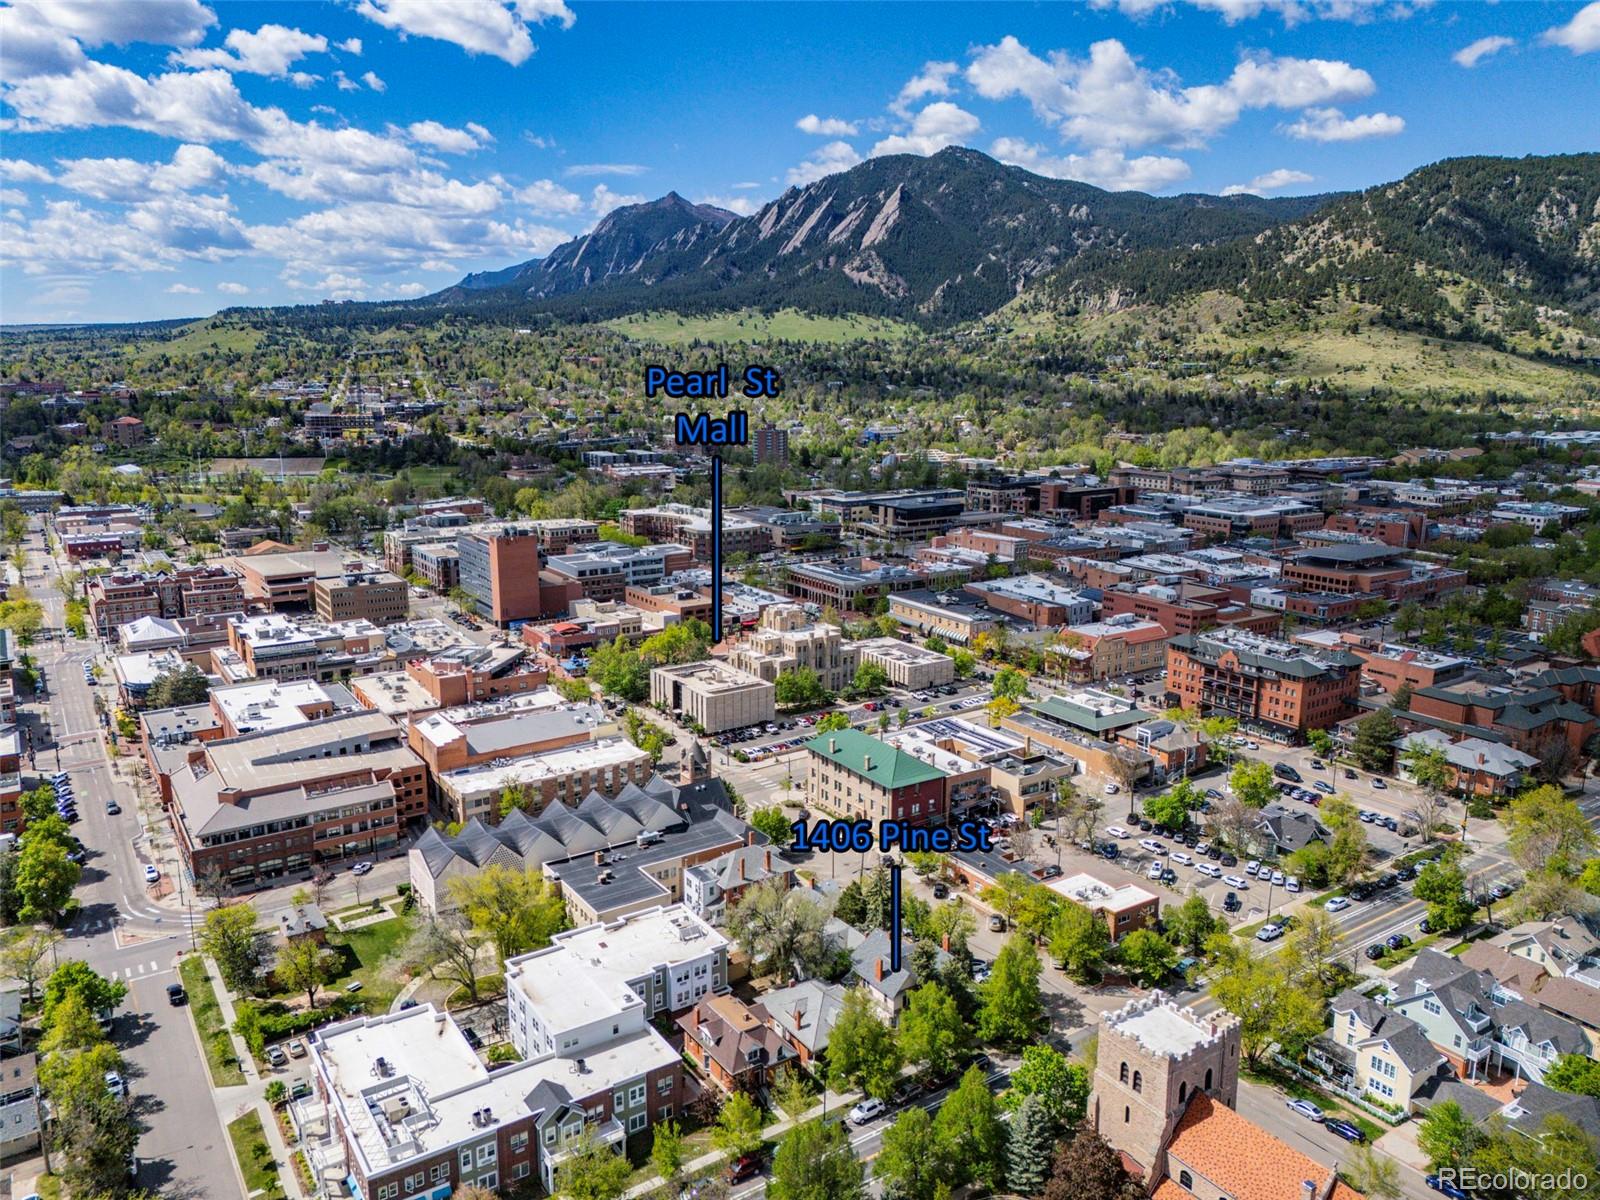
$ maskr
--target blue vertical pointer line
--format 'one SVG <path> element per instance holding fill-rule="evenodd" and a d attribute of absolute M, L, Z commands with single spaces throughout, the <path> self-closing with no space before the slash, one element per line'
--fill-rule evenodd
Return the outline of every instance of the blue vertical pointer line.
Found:
<path fill-rule="evenodd" d="M 890 943 L 891 973 L 898 973 L 901 969 L 902 950 L 901 939 L 902 904 L 901 897 L 901 868 L 897 866 L 890 866 L 890 888 L 891 910 Z"/>
<path fill-rule="evenodd" d="M 711 488 L 712 553 L 712 596 L 714 625 L 713 632 L 713 644 L 721 641 L 723 636 L 722 601 L 722 465 L 720 455 L 713 454 L 712 459 Z"/>

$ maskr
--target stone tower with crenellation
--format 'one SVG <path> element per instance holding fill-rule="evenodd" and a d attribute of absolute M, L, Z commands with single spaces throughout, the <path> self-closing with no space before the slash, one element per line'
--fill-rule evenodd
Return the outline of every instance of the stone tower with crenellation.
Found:
<path fill-rule="evenodd" d="M 1240 1043 L 1239 1021 L 1225 1012 L 1203 1017 L 1157 991 L 1104 1017 L 1099 1037 L 1090 1116 L 1095 1128 L 1112 1146 L 1138 1165 L 1147 1181 L 1155 1184 L 1165 1173 L 1165 1149 L 1191 1097 L 1200 1090 L 1232 1109 L 1237 1097 Z"/>

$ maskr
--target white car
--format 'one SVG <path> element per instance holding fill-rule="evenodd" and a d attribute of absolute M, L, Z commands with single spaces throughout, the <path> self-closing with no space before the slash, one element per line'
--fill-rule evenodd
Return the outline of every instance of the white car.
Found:
<path fill-rule="evenodd" d="M 1285 882 L 1285 876 L 1281 871 L 1273 870 L 1270 876 L 1271 883 L 1276 886 L 1283 886 Z"/>
<path fill-rule="evenodd" d="M 1108 836 L 1119 839 L 1126 839 L 1131 836 L 1128 830 L 1118 825 L 1107 826 L 1105 832 Z"/>
<path fill-rule="evenodd" d="M 1164 872 L 1164 864 L 1160 859 L 1151 861 L 1147 869 L 1147 878 L 1154 881 L 1160 881 Z"/>
<path fill-rule="evenodd" d="M 1255 935 L 1257 941 L 1270 942 L 1282 936 L 1283 932 L 1282 927 L 1275 924 L 1268 924 L 1260 928 Z"/>
<path fill-rule="evenodd" d="M 1246 879 L 1238 875 L 1234 875 L 1230 874 L 1223 877 L 1225 883 L 1237 890 L 1247 890 L 1249 885 Z"/>
<path fill-rule="evenodd" d="M 1251 860 L 1246 864 L 1245 871 L 1246 876 L 1254 877 L 1258 875 L 1261 869 L 1261 865 L 1259 861 L 1255 860 Z"/>
<path fill-rule="evenodd" d="M 1197 873 L 1212 878 L 1218 878 L 1222 876 L 1221 868 L 1212 863 L 1201 861 L 1194 866 Z"/>
<path fill-rule="evenodd" d="M 1119 793 L 1121 789 L 1116 783 L 1107 783 L 1104 787 L 1103 792 L 1107 795 L 1115 795 Z"/>
<path fill-rule="evenodd" d="M 1153 854 L 1162 856 L 1165 852 L 1165 847 L 1161 842 L 1152 838 L 1141 839 L 1139 843 L 1140 847 Z"/>
<path fill-rule="evenodd" d="M 1186 853 L 1179 851 L 1174 851 L 1170 857 L 1170 861 L 1176 865 L 1185 866 L 1189 866 L 1193 865 L 1193 860 L 1191 856 Z"/>
<path fill-rule="evenodd" d="M 125 1080 L 115 1071 L 107 1071 L 104 1077 L 105 1084 L 112 1095 L 121 1098 L 126 1098 L 128 1091 Z"/>
<path fill-rule="evenodd" d="M 144 879 L 147 884 L 153 884 L 159 881 L 160 875 L 159 869 L 154 864 L 147 864 L 144 868 Z"/>
<path fill-rule="evenodd" d="M 1296 876 L 1290 875 L 1285 878 L 1284 887 L 1291 893 L 1298 893 L 1302 890 L 1300 882 Z"/>
<path fill-rule="evenodd" d="M 352 874 L 359 876 L 365 875 L 373 869 L 373 863 L 369 861 L 360 861 L 353 865 L 352 870 Z"/>
<path fill-rule="evenodd" d="M 1325 911 L 1337 913 L 1349 908 L 1351 903 L 1349 899 L 1343 896 L 1339 896 L 1329 900 L 1325 907 Z"/>
<path fill-rule="evenodd" d="M 857 1125 L 863 1125 L 869 1123 L 884 1113 L 886 1106 L 883 1100 L 869 1097 L 853 1106 L 849 1113 L 850 1121 Z"/>

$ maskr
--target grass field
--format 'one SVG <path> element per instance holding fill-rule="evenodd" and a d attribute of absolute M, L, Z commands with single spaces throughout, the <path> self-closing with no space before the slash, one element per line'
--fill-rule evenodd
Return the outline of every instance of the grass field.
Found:
<path fill-rule="evenodd" d="M 888 319 L 863 316 L 815 316 L 787 308 L 771 315 L 749 310 L 702 316 L 683 316 L 670 312 L 654 312 L 628 316 L 605 323 L 631 339 L 670 345 L 685 344 L 695 340 L 725 342 L 788 340 L 835 343 L 875 339 L 900 339 L 917 333 L 914 326 Z"/>
<path fill-rule="evenodd" d="M 340 973 L 330 982 L 329 991 L 339 992 L 354 980 L 362 984 L 360 996 L 368 1012 L 385 1013 L 405 982 L 393 958 L 402 947 L 414 929 L 414 921 L 405 917 L 397 917 L 347 932 L 329 933 L 327 945 L 341 955 Z"/>
<path fill-rule="evenodd" d="M 243 1084 L 246 1080 L 236 1060 L 232 1041 L 227 1035 L 219 1002 L 212 983 L 199 956 L 191 955 L 180 961 L 179 973 L 189 997 L 189 1009 L 199 1031 L 213 1085 L 217 1087 Z"/>
<path fill-rule="evenodd" d="M 403 473 L 413 486 L 419 489 L 433 488 L 447 493 L 455 489 L 459 479 L 458 473 L 453 468 L 446 466 L 420 466 L 406 469 Z"/>
<path fill-rule="evenodd" d="M 228 1135 L 245 1181 L 247 1194 L 254 1200 L 281 1200 L 285 1195 L 278 1168 L 258 1114 L 253 1110 L 227 1124 Z"/>
<path fill-rule="evenodd" d="M 263 338 L 261 331 L 251 327 L 203 319 L 186 326 L 171 339 L 155 340 L 136 343 L 130 347 L 130 353 L 136 357 L 151 354 L 166 354 L 174 356 L 188 356 L 212 351 L 237 352 L 253 350 Z"/>

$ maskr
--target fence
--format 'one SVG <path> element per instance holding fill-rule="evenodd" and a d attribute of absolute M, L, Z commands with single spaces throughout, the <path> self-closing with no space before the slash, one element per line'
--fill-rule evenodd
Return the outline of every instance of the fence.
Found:
<path fill-rule="evenodd" d="M 1308 1070 L 1299 1064 L 1276 1052 L 1272 1056 L 1275 1063 L 1323 1091 L 1331 1093 L 1389 1125 L 1396 1126 L 1409 1119 L 1407 1114 L 1388 1112 L 1367 1100 L 1362 1093 L 1338 1084 L 1324 1076 Z"/>

